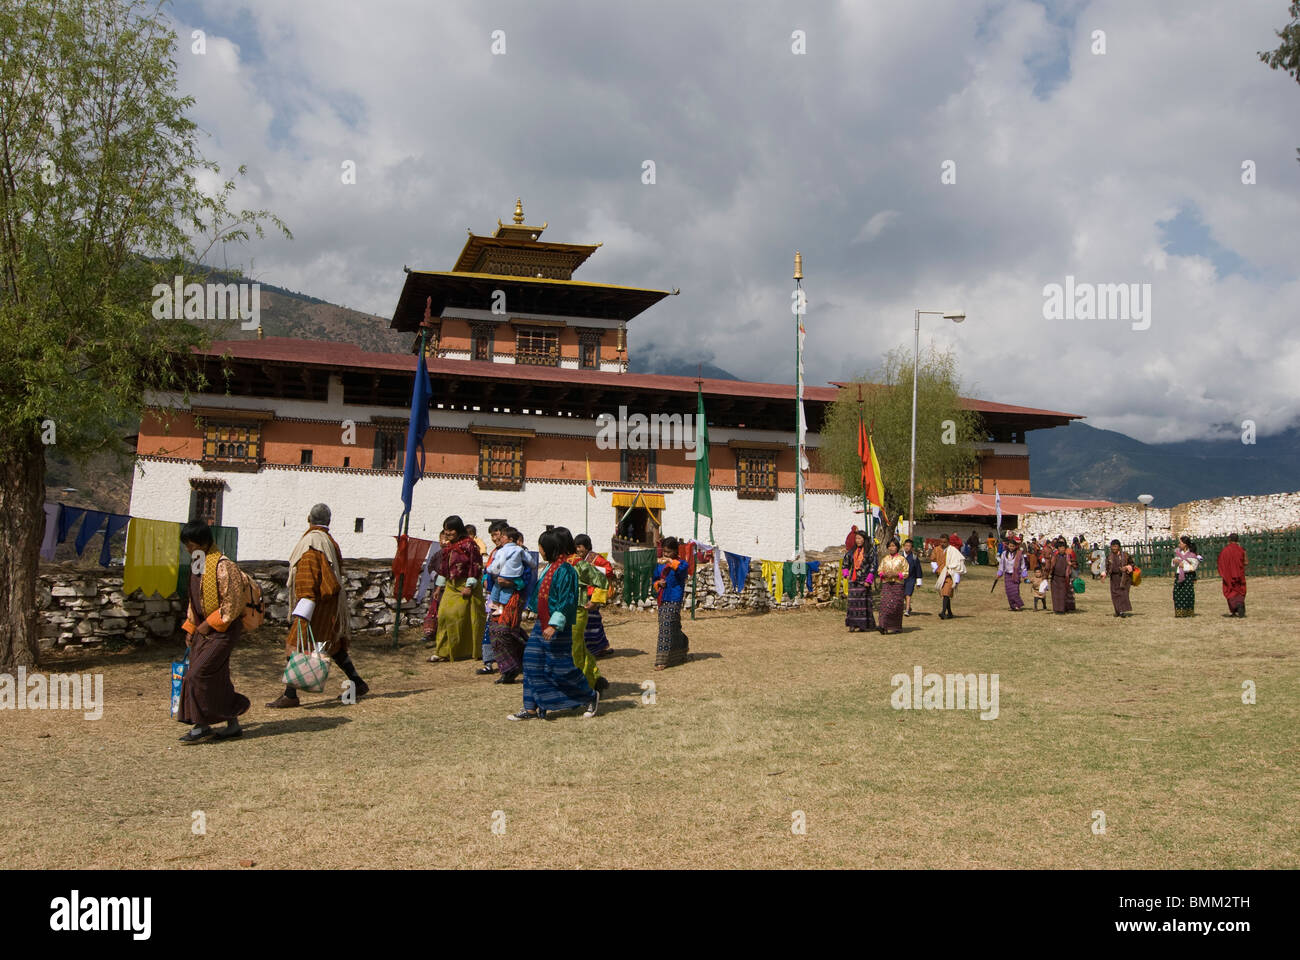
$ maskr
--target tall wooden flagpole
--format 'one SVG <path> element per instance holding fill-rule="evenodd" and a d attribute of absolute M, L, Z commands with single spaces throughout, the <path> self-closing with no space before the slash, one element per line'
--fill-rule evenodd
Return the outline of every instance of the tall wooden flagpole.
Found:
<path fill-rule="evenodd" d="M 804 490 L 804 429 L 802 341 L 804 336 L 803 317 L 807 305 L 801 287 L 803 275 L 801 252 L 795 251 L 793 279 L 796 283 L 795 312 L 796 320 L 796 478 L 794 559 L 802 563 L 805 558 L 802 531 L 802 506 Z"/>

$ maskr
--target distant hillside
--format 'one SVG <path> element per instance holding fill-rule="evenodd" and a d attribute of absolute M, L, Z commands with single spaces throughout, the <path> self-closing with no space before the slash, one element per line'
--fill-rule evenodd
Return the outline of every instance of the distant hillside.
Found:
<path fill-rule="evenodd" d="M 728 380 L 740 380 L 735 375 L 711 363 L 680 356 L 662 357 L 655 355 L 643 356 L 633 351 L 630 359 L 628 372 L 632 373 L 690 377 L 694 378 L 700 376 L 704 378 Z"/>
<path fill-rule="evenodd" d="M 1159 506 L 1229 495 L 1253 495 L 1300 490 L 1300 426 L 1271 437 L 1260 437 L 1254 445 L 1243 445 L 1238 439 L 1147 444 L 1123 434 L 1075 422 L 1066 427 L 1031 431 L 1026 435 L 1030 453 L 1031 489 L 1036 496 L 1132 501 L 1145 492 L 1152 495 Z"/>

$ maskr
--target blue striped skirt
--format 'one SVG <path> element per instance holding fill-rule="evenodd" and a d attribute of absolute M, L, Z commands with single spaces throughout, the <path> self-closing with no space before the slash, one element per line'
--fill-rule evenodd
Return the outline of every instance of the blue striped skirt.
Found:
<path fill-rule="evenodd" d="M 572 661 L 571 627 L 556 631 L 549 641 L 541 635 L 545 625 L 536 621 L 526 643 L 523 659 L 523 705 L 525 709 L 546 712 L 587 707 L 595 695 L 582 672 Z"/>
<path fill-rule="evenodd" d="M 600 653 L 609 648 L 610 644 L 604 628 L 602 616 L 599 608 L 589 611 L 584 638 L 584 642 L 589 652 L 594 655 Z"/>

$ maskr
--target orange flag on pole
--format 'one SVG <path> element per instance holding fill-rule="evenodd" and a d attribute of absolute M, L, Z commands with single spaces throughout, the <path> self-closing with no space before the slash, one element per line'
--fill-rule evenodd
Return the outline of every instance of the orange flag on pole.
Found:
<path fill-rule="evenodd" d="M 589 458 L 586 458 L 586 491 L 589 496 L 595 498 L 596 496 L 592 479 L 590 467 Z"/>
<path fill-rule="evenodd" d="M 860 419 L 859 426 L 858 451 L 862 464 L 862 474 L 864 494 L 867 502 L 884 510 L 884 492 L 879 463 L 874 450 L 874 445 L 864 425 Z"/>

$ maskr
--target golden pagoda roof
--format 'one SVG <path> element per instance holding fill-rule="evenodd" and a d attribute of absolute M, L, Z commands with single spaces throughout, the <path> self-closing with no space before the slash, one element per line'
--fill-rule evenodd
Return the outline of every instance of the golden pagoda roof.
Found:
<path fill-rule="evenodd" d="M 524 223 L 521 200 L 517 198 L 513 223 L 505 224 L 498 218 L 496 232 L 491 236 L 477 235 L 470 229 L 466 243 L 452 268 L 453 272 L 493 273 L 498 275 L 517 276 L 525 268 L 537 267 L 544 274 L 568 274 L 558 279 L 570 279 L 572 274 L 601 244 L 575 244 L 540 241 L 539 237 L 549 224 L 531 226 Z M 487 268 L 495 265 L 509 268 L 510 272 L 505 273 Z"/>

